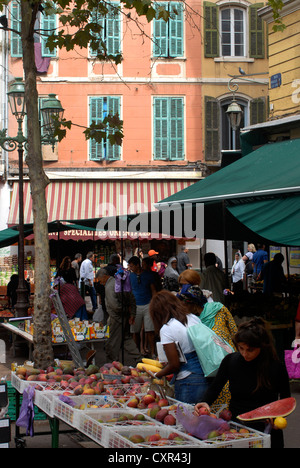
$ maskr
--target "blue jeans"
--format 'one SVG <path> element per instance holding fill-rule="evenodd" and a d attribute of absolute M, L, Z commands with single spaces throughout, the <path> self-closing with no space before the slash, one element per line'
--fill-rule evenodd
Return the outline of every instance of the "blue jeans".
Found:
<path fill-rule="evenodd" d="M 180 371 L 187 370 L 192 373 L 185 378 L 181 379 L 175 379 L 175 399 L 183 402 L 189 404 L 195 404 L 203 401 L 203 397 L 209 385 L 207 380 L 205 377 L 197 356 L 196 351 L 185 355 L 188 362 L 181 365 Z"/>
<path fill-rule="evenodd" d="M 85 288 L 87 292 L 88 290 L 91 299 L 93 311 L 94 311 L 98 308 L 97 301 L 97 294 L 94 286 L 87 286 L 86 284 Z"/>
<path fill-rule="evenodd" d="M 75 314 L 74 317 L 78 318 L 82 321 L 84 320 L 88 320 L 88 315 L 85 304 L 84 306 L 81 306 Z"/>

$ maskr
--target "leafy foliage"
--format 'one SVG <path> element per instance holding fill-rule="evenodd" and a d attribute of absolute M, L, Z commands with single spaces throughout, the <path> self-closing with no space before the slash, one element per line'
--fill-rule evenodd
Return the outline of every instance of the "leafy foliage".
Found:
<path fill-rule="evenodd" d="M 151 0 L 122 0 L 118 3 L 114 3 L 104 0 L 48 0 L 44 1 L 38 0 L 21 0 L 28 1 L 32 9 L 32 15 L 36 15 L 39 10 L 44 15 L 58 15 L 60 23 L 58 29 L 53 30 L 47 37 L 46 47 L 51 51 L 57 48 L 70 51 L 77 47 L 84 49 L 90 48 L 93 52 L 93 57 L 101 61 L 109 62 L 119 65 L 123 56 L 119 53 L 113 55 L 108 53 L 107 46 L 102 37 L 103 22 L 100 20 L 108 14 L 112 8 L 116 10 L 116 14 L 120 13 L 133 21 L 138 21 L 132 18 L 131 13 L 136 13 L 137 17 L 144 17 L 150 23 L 157 14 Z M 107 115 L 102 123 L 92 123 L 84 132 L 86 140 L 92 138 L 99 142 L 104 138 L 108 138 L 111 144 L 121 145 L 123 137 L 123 124 L 118 115 L 113 116 Z M 65 119 L 55 122 L 55 135 L 60 142 L 66 135 L 66 131 L 76 124 Z M 168 21 L 170 14 L 162 6 L 158 13 L 158 18 Z M 0 0 L 0 11 L 9 4 L 9 0 Z M 40 31 L 41 36 L 44 31 Z"/>

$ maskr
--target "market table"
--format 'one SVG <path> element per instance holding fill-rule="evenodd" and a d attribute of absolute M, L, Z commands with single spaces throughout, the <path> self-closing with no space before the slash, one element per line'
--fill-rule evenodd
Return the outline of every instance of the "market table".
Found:
<path fill-rule="evenodd" d="M 0 323 L 0 325 L 12 334 L 12 341 L 13 357 L 15 357 L 15 344 L 17 336 L 19 336 L 27 342 L 29 350 L 29 360 L 31 360 L 32 356 L 33 336 L 29 333 L 20 329 L 17 327 L 8 323 Z M 77 341 L 77 343 L 86 345 L 88 347 L 93 351 L 95 343 L 105 342 L 107 338 L 103 338 L 96 338 L 87 340 L 83 340 Z M 53 346 L 63 345 L 67 345 L 66 341 L 52 343 Z"/>
<path fill-rule="evenodd" d="M 55 388 L 48 391 L 49 384 L 38 381 L 34 382 L 21 379 L 12 371 L 11 378 L 11 384 L 16 390 L 19 398 L 24 391 L 33 385 L 35 390 L 34 404 L 46 414 L 50 425 L 52 437 L 52 448 L 58 448 L 60 430 L 59 426 L 61 422 L 66 424 L 71 429 L 63 432 L 77 431 L 83 434 L 103 448 L 123 449 L 130 448 L 156 448 L 163 445 L 165 449 L 216 448 L 270 448 L 270 435 L 248 428 L 247 434 L 238 432 L 246 427 L 235 422 L 229 422 L 230 430 L 224 440 L 221 435 L 213 439 L 201 440 L 191 435 L 183 427 L 177 418 L 175 425 L 170 426 L 149 416 L 147 409 L 132 408 L 127 405 L 131 397 L 137 395 L 140 399 L 147 394 L 148 382 L 118 385 L 114 384 L 108 384 L 104 394 L 84 395 L 72 395 L 65 396 L 63 391 L 59 389 L 59 383 L 55 382 Z M 168 396 L 168 412 L 176 412 L 177 405 L 182 403 Z M 163 443 L 158 443 L 147 441 L 147 436 L 160 434 Z M 137 443 L 129 438 L 130 434 L 139 434 L 144 439 Z M 181 439 L 176 441 L 169 437 L 175 432 Z M 142 413 L 144 417 L 143 421 L 135 416 Z M 132 415 L 124 421 L 124 415 Z M 122 387 L 124 392 L 118 392 Z M 230 431 L 234 429 L 235 435 Z M 184 404 L 186 408 L 191 406 Z"/>

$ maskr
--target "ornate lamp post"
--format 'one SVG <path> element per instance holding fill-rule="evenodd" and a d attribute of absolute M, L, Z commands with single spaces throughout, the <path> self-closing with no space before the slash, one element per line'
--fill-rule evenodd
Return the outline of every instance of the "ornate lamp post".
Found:
<path fill-rule="evenodd" d="M 25 85 L 21 78 L 16 78 L 14 82 L 7 93 L 12 114 L 16 117 L 18 128 L 17 137 L 10 137 L 6 135 L 7 129 L 0 130 L 0 146 L 6 151 L 11 152 L 17 149 L 18 153 L 19 175 L 19 230 L 18 253 L 18 270 L 19 280 L 17 292 L 17 302 L 15 306 L 17 317 L 27 316 L 28 304 L 28 290 L 24 276 L 24 219 L 23 196 L 23 163 L 24 147 L 27 148 L 27 138 L 24 136 L 22 127 L 24 118 L 26 114 L 25 101 Z M 47 110 L 48 119 L 45 123 L 45 137 L 42 137 L 42 143 L 52 144 L 53 149 L 56 141 L 53 135 L 54 129 L 52 115 L 56 117 L 62 116 L 63 110 L 59 101 L 51 94 L 52 112 L 49 104 Z"/>
<path fill-rule="evenodd" d="M 228 86 L 229 90 L 234 93 L 233 94 L 233 99 L 228 108 L 226 112 L 229 118 L 230 124 L 232 129 L 235 131 L 239 128 L 241 121 L 243 112 L 240 106 L 237 102 L 235 98 L 235 93 L 238 89 L 239 87 L 237 83 L 232 83 L 231 84 L 232 80 L 230 80 Z"/>

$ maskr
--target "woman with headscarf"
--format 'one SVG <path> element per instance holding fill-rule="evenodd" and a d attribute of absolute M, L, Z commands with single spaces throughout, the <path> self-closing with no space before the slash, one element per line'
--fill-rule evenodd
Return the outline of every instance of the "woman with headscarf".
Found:
<path fill-rule="evenodd" d="M 171 257 L 168 261 L 168 265 L 165 271 L 164 276 L 163 283 L 164 289 L 165 289 L 172 292 L 173 291 L 178 292 L 179 290 L 179 273 L 177 269 L 177 258 L 175 257 Z"/>
<path fill-rule="evenodd" d="M 237 331 L 237 326 L 229 310 L 220 302 L 208 302 L 205 297 L 199 286 L 195 285 L 184 285 L 181 290 L 177 295 L 180 300 L 184 302 L 189 312 L 199 316 L 202 323 L 211 329 L 231 346 L 235 351 L 234 337 Z M 229 385 L 227 383 L 220 394 L 215 404 L 216 405 L 229 404 L 230 398 Z"/>

